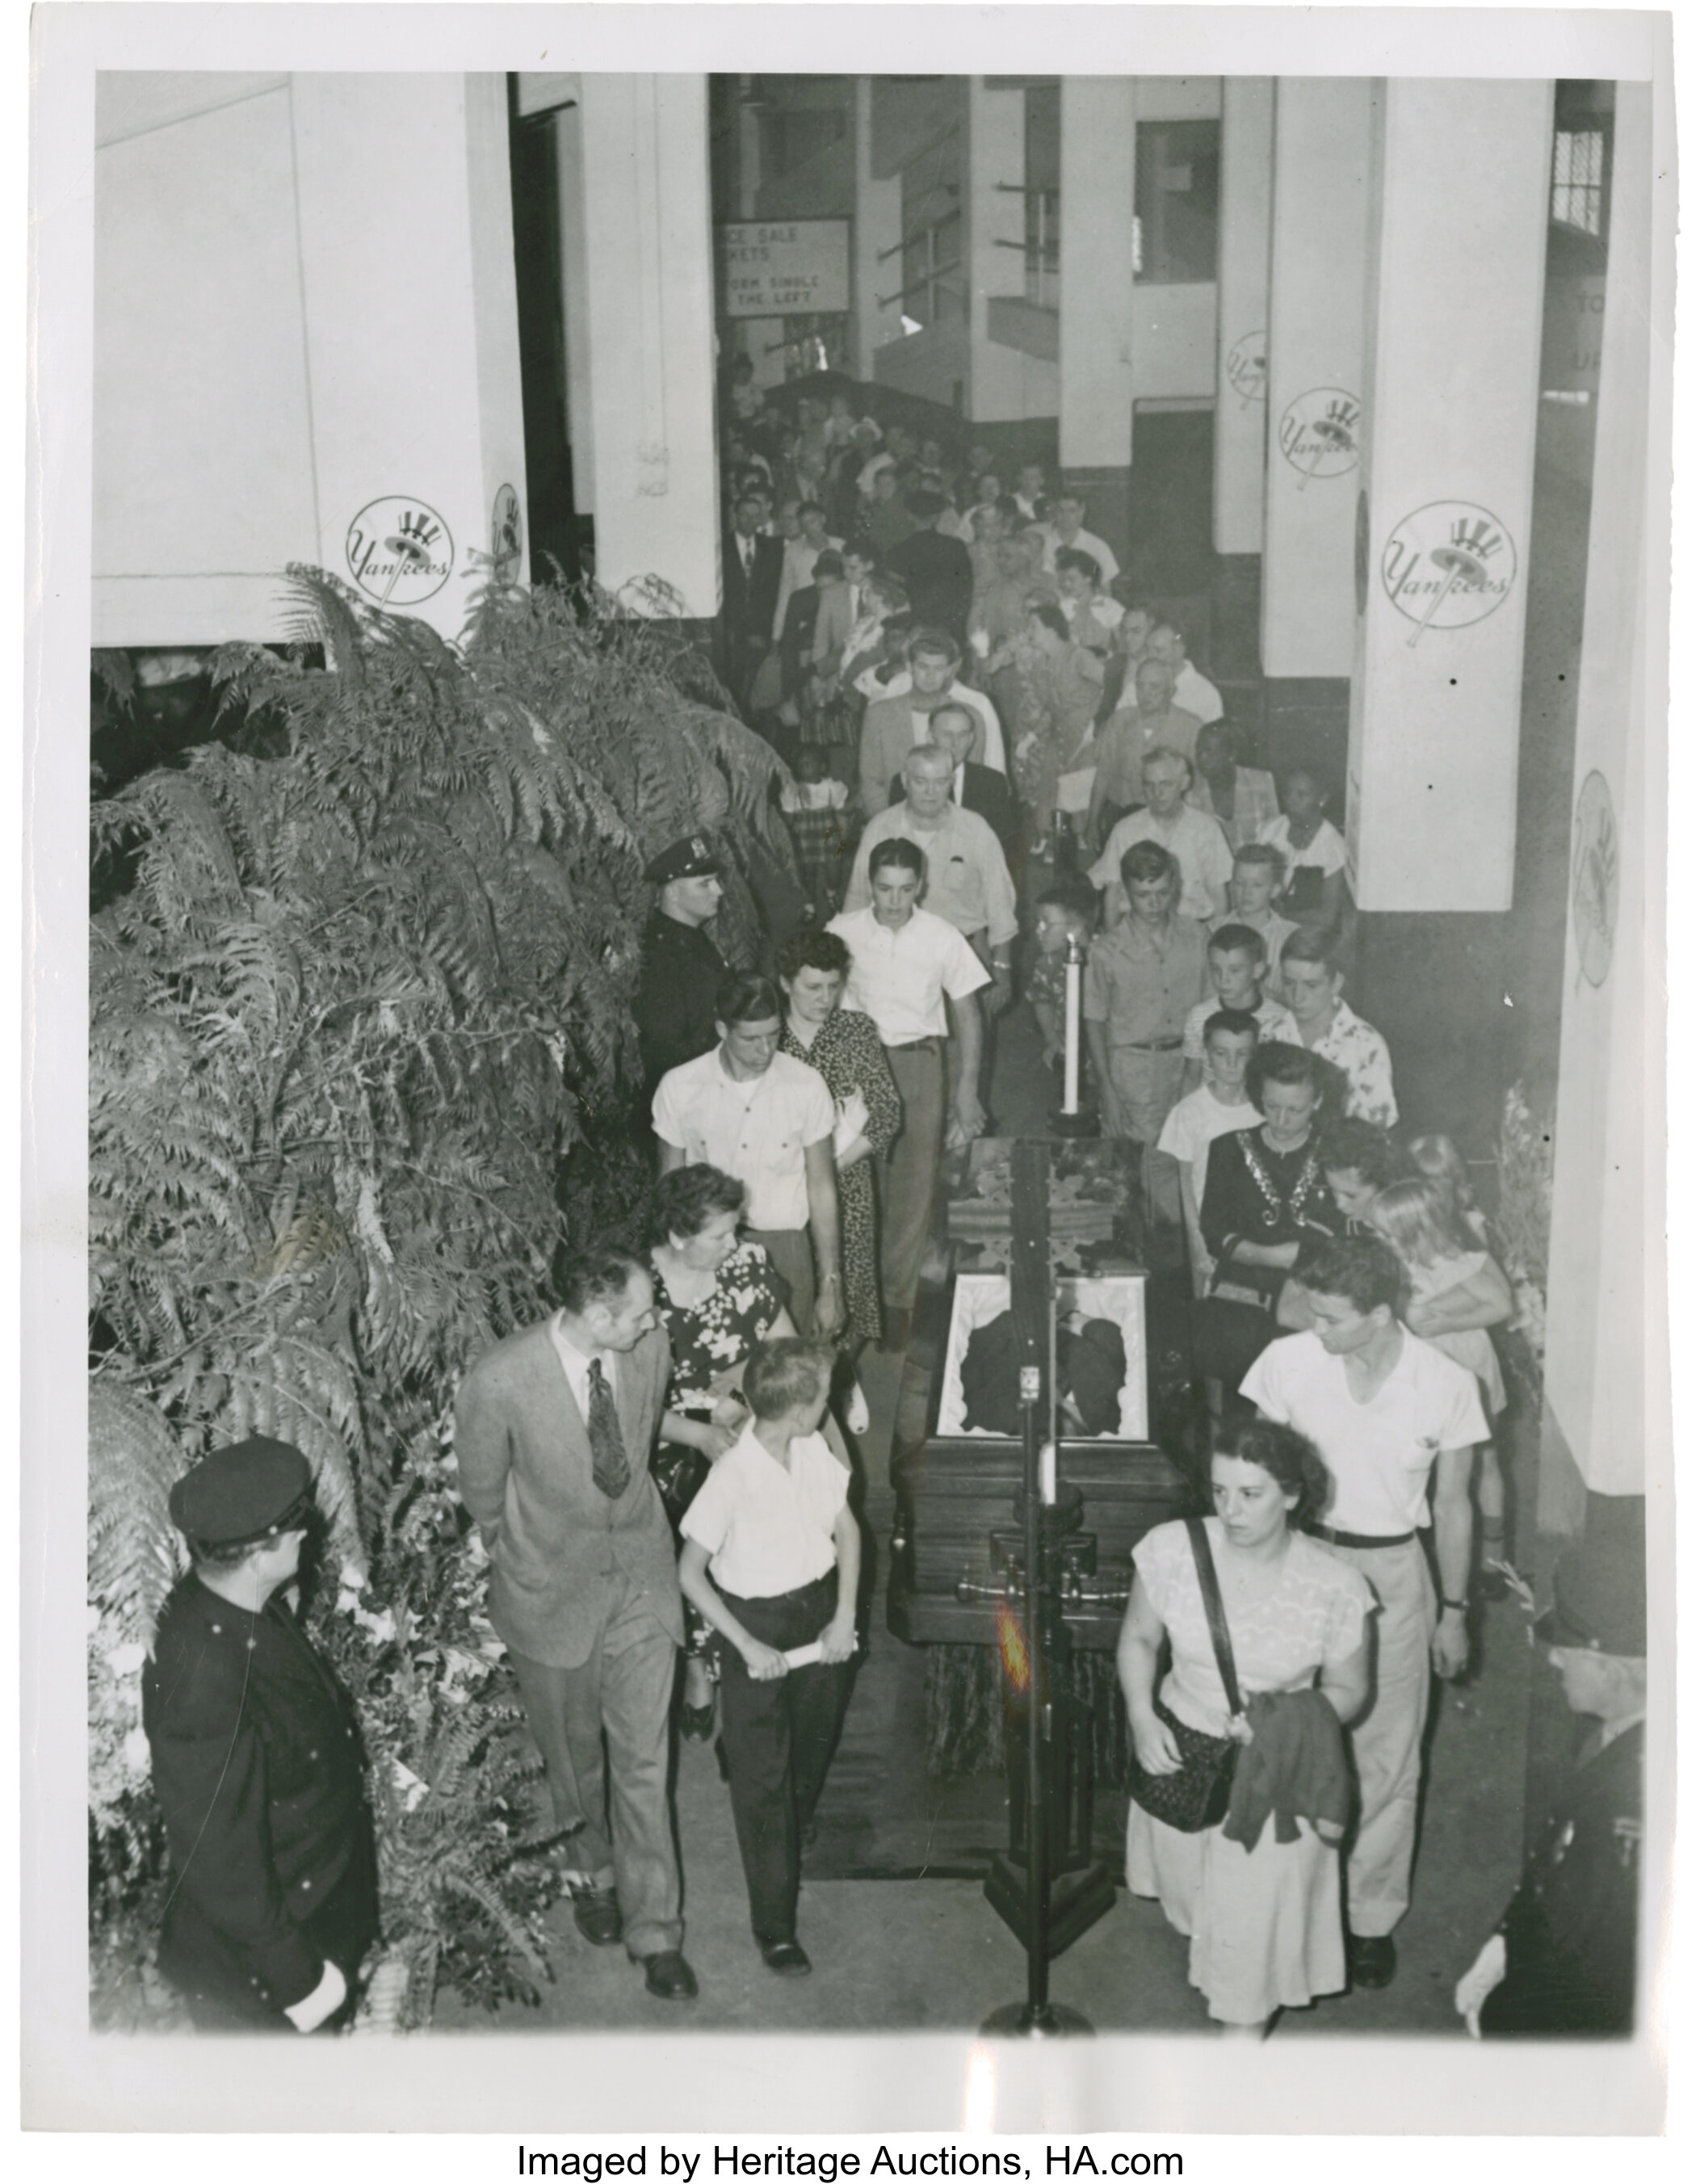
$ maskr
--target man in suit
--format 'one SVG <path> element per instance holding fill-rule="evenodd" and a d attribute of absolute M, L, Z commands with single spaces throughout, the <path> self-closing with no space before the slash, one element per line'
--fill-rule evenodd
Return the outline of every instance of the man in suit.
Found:
<path fill-rule="evenodd" d="M 747 707 L 752 682 L 770 649 L 783 568 L 783 541 L 761 533 L 762 504 L 747 493 L 735 504 L 733 526 L 722 545 L 722 627 L 729 686 L 740 707 Z"/>
<path fill-rule="evenodd" d="M 964 704 L 970 695 L 956 686 L 955 678 L 961 659 L 960 649 L 945 632 L 922 627 L 916 630 L 907 646 L 910 688 L 895 694 L 872 699 L 862 718 L 859 767 L 863 811 L 871 818 L 887 807 L 889 786 L 892 775 L 901 771 L 911 749 L 931 738 L 931 716 L 945 703 Z M 978 765 L 988 763 L 986 733 L 983 718 L 975 708 L 976 737 L 971 755 Z"/>
<path fill-rule="evenodd" d="M 209 1454 L 171 1488 L 170 1513 L 188 1543 L 193 1569 L 170 1594 L 143 1674 L 143 1720 L 173 1869 L 159 1947 L 159 1968 L 183 1995 L 197 2029 L 210 2032 L 334 2030 L 351 2013 L 358 1966 L 377 1933 L 376 1871 L 360 1748 L 352 1704 L 298 1623 L 295 1580 L 314 1513 L 312 1470 L 298 1448 L 263 1436 Z"/>
<path fill-rule="evenodd" d="M 921 488 L 908 494 L 906 506 L 917 527 L 888 552 L 885 564 L 904 582 L 917 622 L 945 630 L 959 645 L 966 642 L 968 611 L 974 588 L 974 569 L 968 549 L 955 533 L 942 527 L 955 514 L 943 493 Z"/>
<path fill-rule="evenodd" d="M 489 1617 L 508 1648 L 528 1721 L 543 1759 L 557 1825 L 569 1837 L 570 1883 L 579 1931 L 598 1946 L 624 1942 L 652 1994 L 673 2001 L 694 1997 L 697 1981 L 682 1953 L 681 1886 L 667 1801 L 668 1723 L 683 1620 L 672 1532 L 649 1468 L 671 1362 L 648 1268 L 625 1248 L 591 1245 L 562 1267 L 556 1314 L 497 1345 L 463 1378 L 456 1412 L 456 1454 L 461 1493 L 491 1558 Z"/>
<path fill-rule="evenodd" d="M 950 758 L 955 770 L 950 786 L 950 801 L 984 819 L 998 839 L 1012 876 L 1019 870 L 1018 860 L 1024 843 L 1020 806 L 1005 776 L 990 767 L 974 761 L 971 755 L 977 723 L 971 710 L 953 701 L 939 707 L 931 716 L 932 741 Z M 887 809 L 904 802 L 908 790 L 901 769 L 891 777 Z"/>

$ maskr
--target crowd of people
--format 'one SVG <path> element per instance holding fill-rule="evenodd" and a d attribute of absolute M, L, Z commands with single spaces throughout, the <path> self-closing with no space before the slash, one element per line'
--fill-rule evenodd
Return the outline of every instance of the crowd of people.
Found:
<path fill-rule="evenodd" d="M 1354 924 L 1342 844 L 1314 773 L 1257 769 L 1177 627 L 1126 591 L 1081 494 L 1028 464 L 1006 487 L 981 449 L 956 473 L 939 445 L 811 397 L 770 426 L 747 370 L 729 393 L 725 656 L 737 701 L 793 763 L 784 794 L 809 907 L 761 964 L 727 966 L 708 932 L 722 900 L 722 849 L 704 830 L 657 855 L 635 1010 L 657 1168 L 645 1234 L 584 1240 L 557 1275 L 558 1309 L 471 1365 L 455 1412 L 460 1489 L 489 1567 L 489 1607 L 543 1763 L 573 1918 L 588 1942 L 624 1946 L 658 1998 L 693 1997 L 668 1777 L 671 1737 L 720 1738 L 757 1946 L 777 1975 L 811 1970 L 797 1928 L 800 1864 L 850 1685 L 860 1552 L 847 1440 L 868 1425 L 859 1353 L 906 1345 L 950 1154 L 985 1133 L 989 1039 L 1022 981 L 1049 1066 L 1064 1055 L 1066 966 L 1079 961 L 1089 1099 L 1105 1135 L 1135 1141 L 1153 1234 L 1167 1222 L 1190 1290 L 1194 1363 L 1211 1416 L 1208 1517 L 1154 1528 L 1139 1544 L 1118 1659 L 1136 1757 L 1127 1875 L 1190 1940 L 1190 1976 L 1223 2026 L 1251 2033 L 1320 1995 L 1389 1983 L 1410 1891 L 1431 1684 L 1465 1668 L 1471 1599 L 1509 1574 L 1494 1425 L 1506 1397 L 1492 1334 L 1513 1299 L 1458 1149 L 1434 1134 L 1402 1137 L 1387 1043 L 1345 1000 Z M 287 1608 L 310 1484 L 299 1454 L 268 1440 L 218 1452 L 182 1481 L 172 1502 L 196 1564 L 166 1611 L 147 1721 L 178 1876 L 161 1960 L 208 2025 L 340 2024 L 375 1920 L 370 1832 L 344 1708 Z M 1623 1844 L 1645 1689 L 1644 1613 L 1572 1562 L 1547 1640 L 1573 1706 L 1597 1716 L 1614 1749 L 1458 1991 L 1470 2031 L 1545 2030 L 1562 1994 L 1567 2029 L 1622 2029 L 1633 1992 L 1633 1944 L 1563 1864 L 1579 1827 L 1600 1860 Z M 261 1839 L 287 1775 L 295 1830 Z"/>

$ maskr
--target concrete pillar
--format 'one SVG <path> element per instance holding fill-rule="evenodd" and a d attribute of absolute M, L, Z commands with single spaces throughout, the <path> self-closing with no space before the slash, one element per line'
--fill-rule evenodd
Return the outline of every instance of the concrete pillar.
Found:
<path fill-rule="evenodd" d="M 1268 439 L 1262 632 L 1262 667 L 1271 678 L 1343 678 L 1351 673 L 1354 638 L 1353 524 L 1363 384 L 1368 166 L 1374 79 L 1283 77 L 1274 88 L 1272 231 L 1268 290 Z"/>
<path fill-rule="evenodd" d="M 1063 76 L 1062 89 L 1061 186 L 1062 207 L 1059 343 L 1059 460 L 1063 471 L 1079 478 L 1089 490 L 1088 527 L 1101 535 L 1123 560 L 1127 536 L 1128 481 L 1132 452 L 1134 284 L 1132 265 L 1136 79 L 1114 76 Z"/>
<path fill-rule="evenodd" d="M 1644 1465 L 1648 1389 L 1664 1384 L 1663 1315 L 1648 1281 L 1649 1213 L 1663 1206 L 1663 1137 L 1647 1089 L 1664 1081 L 1658 1015 L 1664 798 L 1659 721 L 1649 688 L 1648 656 L 1663 657 L 1664 597 L 1666 572 L 1647 522 L 1652 256 L 1652 87 L 1641 81 L 1616 86 L 1611 209 L 1575 766 L 1575 808 L 1557 1114 L 1546 1351 L 1547 1432 L 1543 1439 L 1540 1516 L 1548 1529 L 1573 1495 L 1575 1472 L 1591 1492 L 1619 1496 L 1650 1491 Z"/>
<path fill-rule="evenodd" d="M 1352 683 L 1346 821 L 1358 902 L 1369 911 L 1503 912 L 1511 906 L 1528 548 L 1547 226 L 1552 92 L 1550 82 L 1399 78 L 1382 85 L 1374 160 L 1373 248 L 1358 586 L 1363 600 Z"/>
<path fill-rule="evenodd" d="M 576 501 L 594 515 L 597 582 L 617 593 L 657 577 L 676 597 L 669 610 L 694 620 L 712 617 L 719 605 L 719 547 L 714 403 L 714 309 L 705 81 L 700 75 L 585 73 L 579 109 L 558 121 L 563 263 Z"/>
<path fill-rule="evenodd" d="M 1265 441 L 1274 86 L 1270 77 L 1229 77 L 1223 80 L 1218 280 L 1218 363 L 1215 424 L 1213 533 L 1218 555 L 1257 555 L 1262 552 L 1265 492 Z"/>
<path fill-rule="evenodd" d="M 872 172 L 872 87 L 870 77 L 856 78 L 854 109 L 856 214 L 852 236 L 852 371 L 860 381 L 872 383 L 876 377 L 875 354 L 879 348 L 901 333 L 900 308 L 895 301 L 881 308 L 880 297 L 895 294 L 901 286 L 900 259 L 881 255 L 894 249 L 901 240 L 901 185 L 900 177 L 877 178 Z"/>
<path fill-rule="evenodd" d="M 984 77 L 971 76 L 967 84 L 964 242 L 968 265 L 969 382 L 966 391 L 966 415 L 977 420 L 1000 410 L 985 401 L 989 345 L 989 303 L 992 298 L 1023 298 L 1025 292 L 1025 100 L 1019 89 L 987 89 Z"/>
<path fill-rule="evenodd" d="M 381 602 L 457 637 L 493 547 L 516 577 L 525 574 L 526 484 L 504 78 L 500 75 L 315 74 L 248 81 L 163 72 L 103 78 L 98 123 L 93 638 L 100 646 L 192 644 L 283 637 L 282 570 L 290 560 L 320 565 Z"/>

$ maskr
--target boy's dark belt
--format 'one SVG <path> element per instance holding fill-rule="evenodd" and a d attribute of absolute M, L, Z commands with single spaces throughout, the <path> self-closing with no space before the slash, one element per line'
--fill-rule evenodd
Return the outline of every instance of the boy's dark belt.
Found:
<path fill-rule="evenodd" d="M 932 1035 L 921 1039 L 902 1042 L 888 1043 L 886 1050 L 894 1052 L 922 1050 L 935 1050 L 942 1047 L 945 1042 L 940 1035 Z"/>
<path fill-rule="evenodd" d="M 1393 1535 L 1364 1535 L 1317 1523 L 1307 1527 L 1313 1535 L 1331 1543 L 1360 1550 L 1375 1550 L 1398 1546 L 1411 1541 L 1416 1535 L 1411 1529 Z"/>
<path fill-rule="evenodd" d="M 1167 1052 L 1179 1050 L 1184 1045 L 1183 1038 L 1178 1035 L 1150 1041 L 1136 1042 L 1118 1042 L 1114 1051 Z"/>

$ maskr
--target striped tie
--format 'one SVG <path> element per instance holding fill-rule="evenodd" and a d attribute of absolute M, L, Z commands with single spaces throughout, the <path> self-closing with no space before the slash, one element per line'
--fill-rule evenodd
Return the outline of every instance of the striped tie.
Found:
<path fill-rule="evenodd" d="M 589 1363 L 588 1429 L 593 1458 L 593 1474 L 597 1488 L 610 1499 L 618 1499 L 629 1484 L 630 1470 L 612 1391 L 605 1376 L 599 1358 L 593 1358 Z"/>

